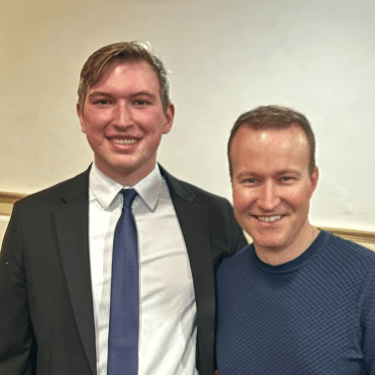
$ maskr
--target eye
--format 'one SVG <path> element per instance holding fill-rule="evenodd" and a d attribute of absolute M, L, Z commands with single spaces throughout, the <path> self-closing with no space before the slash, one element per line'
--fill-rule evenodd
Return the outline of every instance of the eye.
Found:
<path fill-rule="evenodd" d="M 256 184 L 258 180 L 255 178 L 245 178 L 241 180 L 241 183 L 245 185 L 252 185 Z"/>
<path fill-rule="evenodd" d="M 148 105 L 151 103 L 147 100 L 142 99 L 138 99 L 134 101 L 134 104 L 138 106 L 143 106 Z"/>
<path fill-rule="evenodd" d="M 107 99 L 99 99 L 95 101 L 95 104 L 100 105 L 105 105 L 110 104 L 110 101 Z"/>
<path fill-rule="evenodd" d="M 289 184 L 293 183 L 295 181 L 295 177 L 289 176 L 284 176 L 280 178 L 280 180 L 282 183 Z"/>

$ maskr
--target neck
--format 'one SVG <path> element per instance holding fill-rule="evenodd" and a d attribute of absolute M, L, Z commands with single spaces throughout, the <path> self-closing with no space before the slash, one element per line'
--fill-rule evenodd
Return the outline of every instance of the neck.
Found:
<path fill-rule="evenodd" d="M 95 162 L 96 167 L 104 174 L 113 180 L 124 186 L 132 187 L 145 178 L 155 169 L 156 163 L 153 165 L 148 165 L 144 167 L 140 168 L 134 170 L 121 168 L 117 169 L 103 168 L 101 164 L 96 161 Z"/>

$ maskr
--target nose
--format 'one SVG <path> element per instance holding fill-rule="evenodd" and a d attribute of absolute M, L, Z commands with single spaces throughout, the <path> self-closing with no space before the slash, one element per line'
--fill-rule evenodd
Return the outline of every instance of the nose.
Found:
<path fill-rule="evenodd" d="M 260 208 L 266 211 L 271 211 L 275 209 L 280 202 L 279 194 L 278 193 L 278 189 L 274 181 L 268 180 L 262 184 L 259 191 L 258 204 Z"/>
<path fill-rule="evenodd" d="M 113 123 L 115 126 L 122 127 L 127 127 L 132 125 L 133 123 L 132 117 L 131 110 L 128 105 L 124 102 L 118 102 L 115 107 L 114 109 L 113 118 Z"/>

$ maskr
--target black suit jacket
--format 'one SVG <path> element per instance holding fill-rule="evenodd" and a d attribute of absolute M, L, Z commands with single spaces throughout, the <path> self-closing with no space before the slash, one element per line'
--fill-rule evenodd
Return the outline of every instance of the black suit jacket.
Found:
<path fill-rule="evenodd" d="M 92 375 L 96 373 L 96 356 L 94 320 L 89 261 L 88 236 L 88 183 L 89 169 L 82 174 L 48 189 L 30 196 L 16 203 L 4 238 L 0 261 L 0 374 L 13 375 L 28 374 L 49 375 Z M 162 173 L 166 179 L 185 241 L 191 266 L 197 307 L 197 365 L 201 375 L 212 375 L 214 370 L 214 316 L 215 310 L 214 287 L 214 269 L 221 258 L 242 248 L 246 243 L 241 230 L 235 220 L 229 202 L 184 182 L 177 180 L 162 169 Z"/>

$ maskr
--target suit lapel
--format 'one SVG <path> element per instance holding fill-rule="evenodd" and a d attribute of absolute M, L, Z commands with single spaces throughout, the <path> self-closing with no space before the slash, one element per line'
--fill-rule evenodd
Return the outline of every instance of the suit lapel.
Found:
<path fill-rule="evenodd" d="M 66 190 L 62 198 L 65 204 L 59 206 L 54 209 L 54 213 L 60 251 L 61 256 L 74 314 L 80 337 L 93 373 L 96 373 L 95 327 L 94 322 L 90 270 L 88 238 L 88 170 L 86 172 L 74 179 Z"/>
<path fill-rule="evenodd" d="M 174 178 L 161 168 L 162 174 L 166 179 L 170 190 L 171 196 L 184 238 L 188 254 L 192 272 L 197 309 L 198 343 L 197 341 L 199 355 L 198 359 L 200 363 L 200 374 L 213 373 L 212 365 L 213 361 L 214 325 L 215 299 L 215 293 L 213 267 L 212 253 L 211 248 L 209 222 L 206 207 L 194 203 L 196 194 L 183 183 Z"/>

